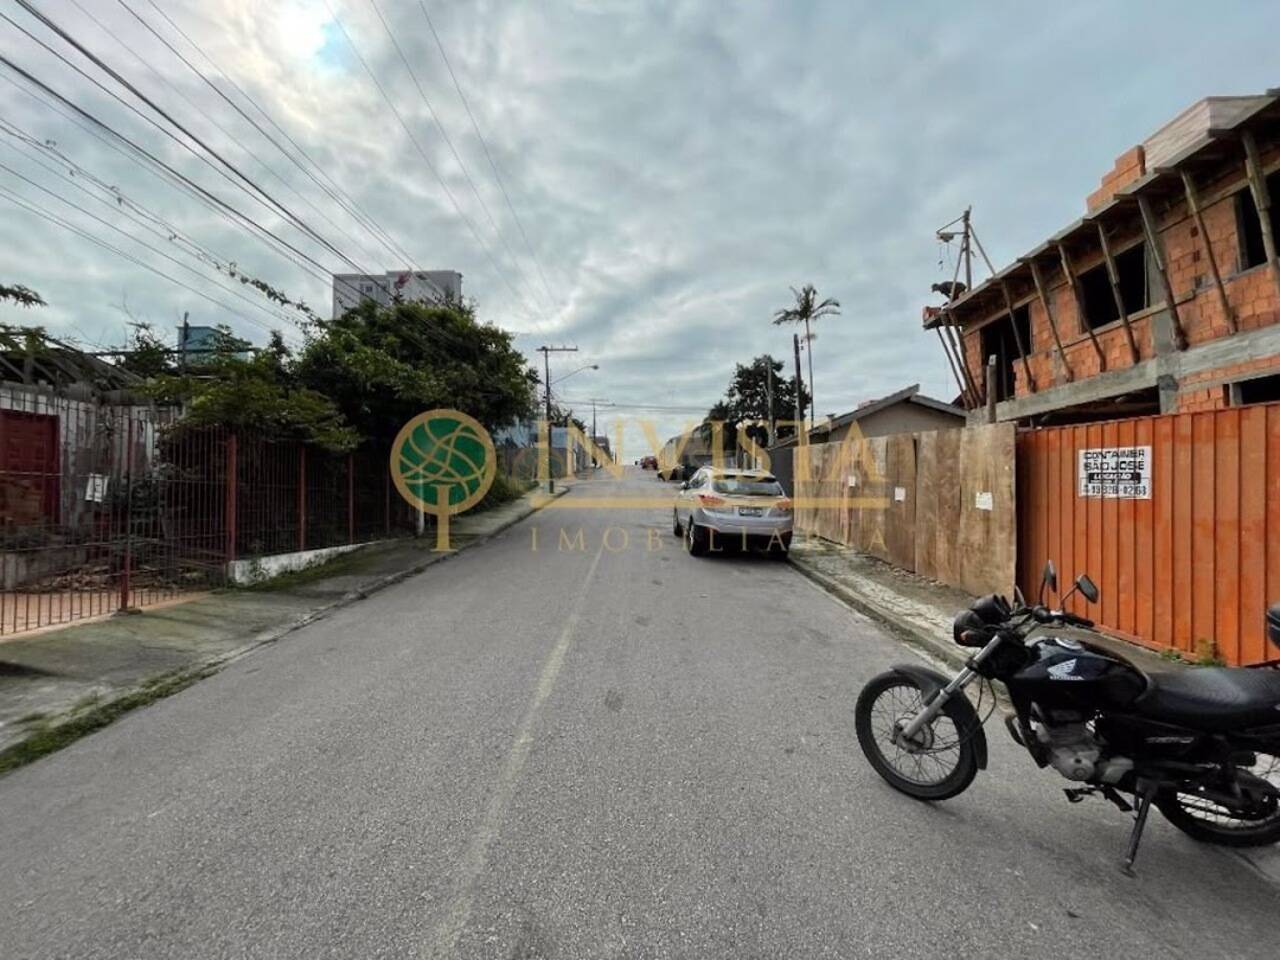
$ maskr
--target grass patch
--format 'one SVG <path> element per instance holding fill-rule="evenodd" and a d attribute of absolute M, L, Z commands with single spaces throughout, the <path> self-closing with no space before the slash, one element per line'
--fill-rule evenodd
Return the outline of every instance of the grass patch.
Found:
<path fill-rule="evenodd" d="M 213 668 L 206 667 L 192 671 L 161 675 L 150 679 L 138 689 L 117 699 L 101 703 L 99 694 L 84 698 L 59 722 L 52 722 L 41 714 L 28 738 L 0 752 L 0 776 L 67 746 L 79 739 L 107 726 L 125 714 L 176 693 L 215 672 Z"/>
<path fill-rule="evenodd" d="M 238 588 L 251 591 L 267 591 L 284 590 L 304 585 L 333 576 L 350 572 L 362 563 L 366 555 L 362 548 L 337 555 L 328 560 L 297 570 L 287 572 Z"/>

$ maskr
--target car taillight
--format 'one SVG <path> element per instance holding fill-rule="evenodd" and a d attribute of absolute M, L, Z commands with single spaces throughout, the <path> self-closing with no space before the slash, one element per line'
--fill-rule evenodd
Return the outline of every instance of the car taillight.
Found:
<path fill-rule="evenodd" d="M 774 507 L 775 512 L 782 514 L 788 514 L 792 513 L 792 501 L 789 499 L 782 499 L 777 502 Z"/>
<path fill-rule="evenodd" d="M 700 494 L 698 498 L 703 507 L 717 507 L 725 505 L 727 501 L 720 497 L 708 494 Z"/>

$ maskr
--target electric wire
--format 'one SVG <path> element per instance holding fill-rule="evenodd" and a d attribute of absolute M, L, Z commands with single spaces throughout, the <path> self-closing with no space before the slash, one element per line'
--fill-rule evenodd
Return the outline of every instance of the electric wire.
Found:
<path fill-rule="evenodd" d="M 233 100 L 192 63 L 146 20 L 123 0 L 117 1 L 218 95 L 275 147 L 300 169 L 343 209 L 399 258 L 415 269 L 422 269 L 415 261 L 374 218 L 359 206 L 328 174 L 324 169 L 271 115 L 258 100 L 251 95 L 164 10 L 153 0 L 147 0 L 153 10 L 262 117 L 264 121 L 310 165 L 303 164 L 268 133 Z"/>
<path fill-rule="evenodd" d="M 293 256 L 286 255 L 295 265 L 326 283 L 339 281 L 339 277 L 304 251 L 222 199 L 133 140 L 72 101 L 0 53 L 0 63 L 46 95 L 54 99 L 115 138 L 158 170 L 162 179 L 167 175 L 189 192 L 193 192 L 204 202 L 240 226 L 250 230 L 276 252 L 286 251 Z M 348 281 L 344 281 L 358 297 L 360 291 Z"/>
<path fill-rule="evenodd" d="M 215 282 L 207 275 L 158 248 L 135 236 L 15 170 L 0 161 L 0 169 L 112 230 L 167 260 L 236 298 L 265 313 L 278 322 L 291 323 L 292 319 L 266 307 L 261 303 L 247 296 L 240 291 Z M 96 196 L 73 180 L 67 180 L 74 186 L 108 206 L 113 206 L 109 201 Z M 16 149 L 6 141 L 6 145 Z"/>
<path fill-rule="evenodd" d="M 252 159 L 260 168 L 345 238 L 367 257 L 369 252 L 362 242 L 334 220 L 260 157 L 239 137 L 229 131 L 208 111 L 201 108 L 176 85 L 170 84 L 151 61 L 144 57 L 78 0 L 71 0 L 72 4 L 99 29 L 127 52 L 152 75 L 163 84 L 168 84 L 173 93 L 178 97 L 197 115 L 203 115 L 207 122 Z"/>
<path fill-rule="evenodd" d="M 368 275 L 368 271 L 303 220 L 217 151 L 213 148 L 67 31 L 27 0 L 15 0 L 19 5 L 116 82 L 180 132 L 216 161 L 218 166 L 229 172 L 235 181 L 239 181 L 246 193 L 259 197 L 268 208 L 273 209 L 297 229 L 342 261 L 348 263 L 360 273 Z M 47 49 L 54 51 L 24 28 L 4 17 Z M 178 139 L 152 120 L 153 125 L 165 132 L 172 139 Z M 70 65 L 70 61 L 58 56 Z"/>
<path fill-rule="evenodd" d="M 531 316 L 535 326 L 541 327 L 536 314 L 516 289 L 505 271 L 500 268 L 488 246 L 480 235 L 472 220 L 463 209 L 437 167 L 413 132 L 406 120 L 364 57 L 329 0 L 323 0 L 326 9 L 354 55 L 391 111 L 428 168 L 440 184 L 455 211 L 467 226 L 474 240 L 485 256 L 490 266 L 511 292 L 517 303 L 521 304 Z"/>
<path fill-rule="evenodd" d="M 368 0 L 394 49 L 430 115 L 437 131 L 443 139 L 489 223 L 514 266 L 523 285 L 528 283 L 520 263 L 480 192 L 470 172 L 451 139 L 415 71 L 385 17 L 377 0 Z"/>
<path fill-rule="evenodd" d="M 531 260 L 534 264 L 548 298 L 554 305 L 556 301 L 541 264 L 532 246 L 522 220 L 511 200 L 505 183 L 467 98 L 455 73 L 444 46 L 432 20 L 424 0 L 419 0 L 419 6 L 424 16 L 454 87 L 467 114 L 507 206 L 515 221 Z"/>
<path fill-rule="evenodd" d="M 397 258 L 413 269 L 420 269 L 419 265 L 368 215 L 361 210 L 325 175 L 323 170 L 293 139 L 288 137 L 262 107 L 229 78 L 224 70 L 162 10 L 152 3 L 153 8 L 215 69 L 272 124 L 311 165 L 307 166 L 291 153 L 236 102 L 223 91 L 195 64 L 149 22 L 124 0 L 118 0 L 119 4 L 182 63 L 297 168 L 341 209 Z"/>
<path fill-rule="evenodd" d="M 222 308 L 230 314 L 267 329 L 271 329 L 257 320 L 239 313 L 236 308 L 201 291 L 101 239 L 94 236 L 76 225 L 25 199 L 0 185 L 0 197 L 45 220 L 62 227 L 90 242 L 184 289 Z"/>

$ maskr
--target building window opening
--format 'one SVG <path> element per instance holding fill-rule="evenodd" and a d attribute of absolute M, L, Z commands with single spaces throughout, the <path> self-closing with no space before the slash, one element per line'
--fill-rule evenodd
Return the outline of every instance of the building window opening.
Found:
<path fill-rule="evenodd" d="M 1082 329 L 1097 328 L 1118 320 L 1119 316 L 1106 265 L 1102 263 L 1078 276 L 1085 313 L 1081 323 Z M 1121 299 L 1127 316 L 1149 307 L 1148 282 L 1145 243 L 1140 243 L 1114 256 Z"/>
<path fill-rule="evenodd" d="M 1013 330 L 1007 314 L 981 329 L 982 361 L 985 369 L 986 358 L 994 355 L 996 359 L 995 392 L 997 401 L 1012 399 L 1016 393 L 1016 379 L 1015 364 L 1020 363 L 1020 357 Z M 1016 326 L 1024 349 L 1031 351 L 1029 308 L 1025 305 L 1014 309 L 1013 322 Z"/>
<path fill-rule="evenodd" d="M 1240 269 L 1245 270 L 1265 263 L 1266 259 L 1260 220 L 1251 189 L 1247 187 L 1236 194 L 1237 229 Z M 1280 236 L 1280 207 L 1276 204 L 1280 196 L 1280 171 L 1266 178 L 1267 189 L 1272 201 L 1270 216 L 1273 236 Z"/>
<path fill-rule="evenodd" d="M 1241 381 L 1233 385 L 1233 405 L 1240 406 L 1269 403 L 1280 402 L 1280 373 Z"/>

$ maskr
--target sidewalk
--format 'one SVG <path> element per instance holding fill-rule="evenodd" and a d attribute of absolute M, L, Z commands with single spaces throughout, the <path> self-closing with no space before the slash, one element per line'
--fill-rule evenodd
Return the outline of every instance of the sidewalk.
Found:
<path fill-rule="evenodd" d="M 105 725 L 126 711 L 172 693 L 208 675 L 228 660 L 413 575 L 491 537 L 533 513 L 545 501 L 546 493 L 535 490 L 512 502 L 483 513 L 451 517 L 452 554 L 434 553 L 434 533 L 421 538 L 377 542 L 343 555 L 323 566 L 285 575 L 254 588 L 221 590 L 190 600 L 0 642 L 0 773 Z M 556 497 L 568 492 L 572 484 L 557 484 Z"/>
<path fill-rule="evenodd" d="M 970 652 L 954 644 L 951 624 L 956 614 L 969 605 L 975 597 L 959 589 L 898 568 L 877 559 L 809 535 L 793 544 L 790 557 L 796 569 L 845 602 L 876 620 L 898 638 L 951 667 L 962 667 Z M 1124 656 L 1144 670 L 1156 672 L 1184 669 L 1186 665 L 1125 641 L 1074 628 L 1063 628 L 1065 635 L 1083 634 L 1092 642 Z"/>

